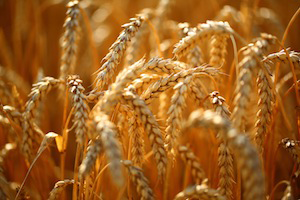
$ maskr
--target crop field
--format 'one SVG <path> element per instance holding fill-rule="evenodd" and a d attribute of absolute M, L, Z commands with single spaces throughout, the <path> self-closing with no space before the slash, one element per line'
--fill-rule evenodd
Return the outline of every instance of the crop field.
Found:
<path fill-rule="evenodd" d="M 192 200 L 196 199 L 211 200 L 300 200 L 300 0 L 294 0 L 82 0 L 0 0 L 0 200 L 138 200 Z"/>

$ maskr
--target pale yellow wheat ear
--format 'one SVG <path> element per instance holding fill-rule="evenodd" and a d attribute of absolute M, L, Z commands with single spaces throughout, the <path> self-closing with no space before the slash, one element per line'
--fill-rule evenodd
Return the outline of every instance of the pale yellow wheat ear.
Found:
<path fill-rule="evenodd" d="M 276 62 L 287 63 L 288 65 L 288 59 L 287 55 L 284 50 L 281 50 L 281 51 L 267 55 L 263 60 L 263 62 L 270 62 L 270 61 L 275 63 Z M 300 52 L 292 51 L 288 48 L 287 50 L 290 58 L 295 67 L 300 67 Z"/>
<path fill-rule="evenodd" d="M 121 161 L 125 166 L 128 172 L 128 176 L 135 185 L 136 187 L 136 189 L 139 195 L 141 200 L 155 200 L 153 192 L 149 185 L 149 182 L 145 176 L 142 169 L 135 166 L 133 166 L 132 162 L 128 160 Z"/>
<path fill-rule="evenodd" d="M 234 126 L 241 131 L 245 131 L 245 123 L 247 110 L 248 106 L 249 106 L 253 83 L 253 78 L 257 78 L 257 72 L 259 68 L 260 64 L 259 62 L 263 59 L 263 54 L 266 53 L 269 47 L 276 42 L 276 37 L 266 34 L 262 34 L 260 38 L 258 38 L 252 43 L 242 49 L 244 57 L 240 62 L 238 68 L 239 72 L 237 80 L 236 92 L 235 90 L 236 95 L 233 102 L 235 106 L 231 116 L 233 121 Z"/>
<path fill-rule="evenodd" d="M 272 118 L 272 113 L 273 105 L 275 101 L 275 97 L 273 93 L 272 87 L 273 83 L 270 83 L 271 78 L 267 78 L 268 75 L 270 77 L 269 73 L 266 75 L 263 70 L 260 69 L 258 73 L 257 82 L 259 98 L 259 100 L 258 104 L 259 110 L 257 113 L 257 120 L 256 125 L 255 123 L 257 129 L 255 135 L 255 139 L 259 152 L 262 153 L 263 151 L 264 141 L 265 137 L 270 129 L 270 126 Z M 265 63 L 264 66 L 268 67 Z"/>
<path fill-rule="evenodd" d="M 77 0 L 70 0 L 67 5 L 67 9 L 66 16 L 67 14 L 63 27 L 64 25 L 64 33 L 62 37 L 62 42 L 61 46 L 62 50 L 61 60 L 60 71 L 60 78 L 63 79 L 69 74 L 75 73 L 74 72 L 76 63 L 76 59 L 78 50 L 78 45 L 77 45 L 79 37 L 79 15 L 80 17 L 79 1 Z"/>
<path fill-rule="evenodd" d="M 224 200 L 226 199 L 224 196 L 220 195 L 218 190 L 213 189 L 209 188 L 205 182 L 205 180 L 202 184 L 194 185 L 190 186 L 179 193 L 175 196 L 174 200 L 178 200 L 193 199 L 195 198 L 200 199 L 219 200 Z"/>
<path fill-rule="evenodd" d="M 218 149 L 218 155 L 219 177 L 219 183 L 218 183 L 220 194 L 225 196 L 228 199 L 232 199 L 232 191 L 234 180 L 233 158 L 231 151 L 229 148 L 227 140 L 226 142 L 222 136 L 222 133 L 218 133 L 218 138 L 220 142 Z M 225 102 L 225 99 L 221 96 L 220 96 L 218 91 L 215 91 L 210 94 L 211 102 L 213 105 L 216 113 L 220 114 L 223 118 L 228 119 L 230 118 L 230 111 L 228 110 L 228 106 Z"/>
<path fill-rule="evenodd" d="M 81 176 L 85 176 L 89 173 L 97 158 L 99 154 L 103 150 L 106 156 L 109 167 L 113 180 L 118 186 L 122 186 L 124 182 L 121 165 L 122 154 L 120 146 L 116 138 L 116 133 L 117 129 L 114 123 L 112 123 L 104 113 L 95 111 L 93 114 L 91 126 L 94 133 L 92 133 L 96 139 L 93 144 L 89 147 L 88 152 L 82 163 L 79 170 Z"/>
<path fill-rule="evenodd" d="M 69 185 L 74 184 L 74 180 L 70 180 L 66 179 L 66 180 L 56 182 L 54 187 L 49 194 L 49 196 L 48 200 L 56 200 L 60 199 L 60 196 L 64 189 Z"/>
<path fill-rule="evenodd" d="M 290 183 L 288 182 L 287 186 L 285 190 L 282 198 L 280 199 L 283 200 L 294 200 L 294 198 L 292 194 L 292 188 Z"/>
<path fill-rule="evenodd" d="M 17 194 L 15 198 L 15 200 L 19 198 L 18 197 L 23 188 L 28 177 L 35 163 L 40 156 L 43 152 L 53 140 L 57 137 L 59 137 L 60 136 L 53 132 L 48 132 L 44 137 L 41 143 L 36 155 L 29 168 L 21 185 Z"/>
<path fill-rule="evenodd" d="M 37 133 L 35 126 L 34 128 L 34 119 L 36 110 L 38 106 L 44 97 L 51 89 L 56 88 L 60 85 L 64 83 L 64 81 L 50 77 L 45 77 L 39 82 L 35 84 L 33 84 L 33 87 L 30 94 L 29 95 L 29 99 L 26 103 L 25 110 L 23 114 L 23 120 L 24 120 L 22 125 L 23 129 L 22 147 L 22 151 L 26 159 L 30 161 L 32 160 L 33 142 L 39 142 L 40 138 L 44 136 L 41 135 Z"/>
<path fill-rule="evenodd" d="M 146 16 L 142 15 L 137 15 L 136 18 L 131 18 L 129 23 L 125 24 L 122 26 L 124 29 L 120 34 L 117 39 L 112 45 L 109 50 L 109 52 L 103 59 L 105 62 L 99 69 L 96 73 L 97 73 L 97 76 L 95 82 L 95 86 L 94 91 L 101 91 L 105 85 L 109 83 L 109 82 L 113 77 L 115 69 L 116 71 L 117 66 L 121 61 L 124 53 L 128 45 L 128 44 L 135 35 L 144 21 Z"/>
<path fill-rule="evenodd" d="M 180 40 L 180 42 L 176 44 L 173 53 L 178 59 L 190 52 L 191 49 L 195 47 L 196 44 L 202 40 L 207 37 L 210 37 L 214 35 L 226 34 L 227 35 L 233 34 L 234 31 L 231 29 L 230 25 L 226 22 L 207 21 L 206 23 L 200 24 L 197 26 L 197 30 L 194 32 L 190 32 L 189 35 Z"/>
<path fill-rule="evenodd" d="M 190 51 L 187 55 L 187 63 L 193 67 L 199 66 L 204 63 L 203 58 L 203 53 L 199 45 L 194 45 L 196 46 L 192 49 Z M 181 31 L 182 38 L 183 37 L 185 37 L 191 34 L 195 34 L 193 33 L 197 31 L 197 30 L 196 26 L 195 28 L 190 27 L 190 24 L 186 23 L 180 23 L 179 22 L 178 27 Z"/>
<path fill-rule="evenodd" d="M 295 173 L 295 175 L 297 178 L 300 174 L 300 141 L 292 140 L 294 139 L 285 138 L 283 139 L 282 139 L 280 143 L 282 147 L 288 151 L 292 156 L 294 160 L 297 165 L 297 169 Z"/>
<path fill-rule="evenodd" d="M 258 153 L 255 148 L 245 134 L 241 134 L 234 128 L 229 120 L 214 112 L 207 110 L 208 111 L 196 110 L 190 114 L 190 116 L 185 126 L 188 127 L 203 127 L 212 128 L 219 131 L 222 135 L 224 141 L 228 142 L 229 148 L 231 148 L 236 158 L 237 163 L 240 167 L 241 171 L 241 175 L 243 183 L 243 199 L 249 200 L 252 199 L 262 200 L 265 199 L 265 188 L 264 177 L 260 160 Z"/>
<path fill-rule="evenodd" d="M 123 94 L 121 101 L 124 104 L 129 105 L 131 109 L 135 111 L 135 113 L 140 119 L 143 126 L 144 130 L 147 134 L 150 141 L 151 146 L 154 156 L 155 161 L 156 159 L 157 168 L 159 176 L 162 180 L 164 177 L 166 172 L 167 160 L 167 154 L 164 145 L 164 139 L 161 132 L 159 125 L 155 117 L 143 99 L 141 99 L 138 95 L 133 92 L 129 90 L 126 90 Z"/>
<path fill-rule="evenodd" d="M 86 136 L 88 127 L 87 128 L 87 123 L 89 112 L 89 107 L 87 103 L 86 98 L 83 92 L 84 92 L 85 89 L 82 85 L 82 80 L 76 75 L 72 75 L 74 76 L 68 76 L 67 81 L 67 85 L 72 96 L 73 105 L 75 109 L 74 110 L 74 125 L 76 136 L 76 141 L 80 143 L 82 146 L 85 141 Z"/>
<path fill-rule="evenodd" d="M 199 161 L 198 157 L 196 157 L 196 156 L 192 150 L 185 146 L 179 146 L 178 148 L 178 152 L 184 162 L 186 162 L 186 164 L 190 165 L 191 169 L 192 176 L 195 184 L 200 184 L 206 177 L 205 173 Z"/>

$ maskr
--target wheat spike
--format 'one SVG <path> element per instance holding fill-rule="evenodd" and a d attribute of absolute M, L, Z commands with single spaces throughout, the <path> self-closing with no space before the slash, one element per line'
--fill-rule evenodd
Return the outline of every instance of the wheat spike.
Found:
<path fill-rule="evenodd" d="M 195 184 L 200 184 L 206 176 L 204 171 L 202 168 L 198 158 L 195 155 L 192 150 L 185 146 L 179 146 L 178 149 L 179 153 L 181 157 L 185 162 L 191 166 L 191 171 L 194 181 Z"/>
<path fill-rule="evenodd" d="M 167 160 L 167 156 L 166 151 L 164 147 L 164 143 L 162 135 L 158 124 L 157 121 L 151 111 L 146 104 L 139 96 L 128 90 L 123 93 L 123 97 L 122 101 L 124 101 L 124 104 L 128 104 L 135 112 L 139 117 L 140 118 L 143 125 L 145 131 L 148 135 L 154 156 L 155 159 L 157 164 L 158 173 L 161 178 L 165 178 L 164 177 L 166 170 Z"/>
<path fill-rule="evenodd" d="M 29 99 L 26 103 L 26 108 L 23 114 L 23 120 L 24 120 L 22 125 L 23 129 L 22 150 L 26 158 L 30 161 L 31 161 L 32 157 L 32 146 L 33 142 L 38 135 L 34 134 L 36 133 L 34 125 L 35 110 L 36 110 L 39 104 L 43 98 L 50 90 L 59 86 L 59 85 L 64 83 L 64 81 L 50 77 L 45 77 L 39 82 L 33 85 L 33 87 L 30 94 L 29 95 Z"/>
<path fill-rule="evenodd" d="M 72 96 L 73 104 L 75 109 L 74 112 L 74 124 L 76 136 L 76 141 L 80 143 L 81 144 L 83 144 L 85 140 L 85 135 L 87 132 L 88 126 L 87 128 L 87 123 L 89 111 L 89 108 L 84 94 L 83 93 L 85 89 L 82 85 L 82 80 L 76 75 L 72 75 L 74 76 L 68 76 L 67 81 L 67 85 Z"/>
<path fill-rule="evenodd" d="M 228 35 L 233 33 L 234 32 L 231 28 L 227 22 L 226 22 L 207 21 L 207 22 L 203 24 L 199 24 L 196 31 L 194 32 L 189 32 L 188 36 L 187 36 L 180 40 L 180 42 L 176 44 L 173 53 L 177 58 L 180 58 L 188 53 L 193 48 L 194 48 L 197 43 L 207 37 L 211 37 L 213 35 L 226 34 Z"/>
<path fill-rule="evenodd" d="M 228 142 L 229 147 L 233 150 L 236 160 L 240 166 L 244 192 L 243 193 L 243 199 L 249 200 L 252 199 L 262 200 L 265 199 L 265 189 L 264 178 L 260 161 L 258 153 L 249 140 L 245 134 L 240 134 L 232 125 L 230 121 L 220 115 L 208 110 L 203 112 L 201 109 L 196 111 L 192 112 L 190 116 L 186 125 L 188 127 L 192 127 L 203 126 L 221 131 L 224 141 Z"/>
<path fill-rule="evenodd" d="M 250 44 L 243 49 L 244 58 L 239 64 L 238 68 L 240 68 L 237 82 L 236 95 L 234 101 L 235 106 L 232 115 L 233 125 L 234 123 L 235 127 L 244 132 L 244 123 L 246 116 L 246 110 L 249 104 L 252 88 L 252 79 L 256 77 L 258 65 L 263 55 L 268 49 L 270 45 L 275 43 L 276 40 L 274 36 L 265 34 L 262 34 L 261 37 L 256 39 L 255 42 Z"/>
<path fill-rule="evenodd" d="M 102 90 L 104 86 L 108 83 L 110 79 L 112 79 L 114 72 L 118 64 L 120 63 L 124 53 L 128 45 L 128 44 L 135 35 L 138 30 L 143 23 L 145 19 L 145 15 L 137 15 L 137 17 L 135 18 L 131 18 L 129 23 L 123 25 L 122 28 L 125 28 L 124 29 L 120 34 L 117 39 L 112 45 L 109 49 L 109 52 L 103 59 L 105 62 L 100 68 L 97 72 L 96 83 L 94 91 L 95 90 Z"/>
<path fill-rule="evenodd" d="M 79 1 L 75 0 L 70 0 L 67 6 L 66 18 L 63 26 L 65 30 L 63 35 L 62 38 L 62 46 L 61 44 L 62 52 L 61 60 L 60 73 L 60 77 L 61 79 L 65 79 L 66 75 L 71 74 L 75 71 L 74 70 L 76 64 L 77 50 L 77 46 L 79 35 L 79 21 L 78 23 L 80 13 L 79 6 Z"/>
<path fill-rule="evenodd" d="M 132 165 L 132 162 L 128 160 L 124 160 L 123 163 L 127 169 L 129 174 L 129 176 L 132 182 L 136 185 L 137 191 L 139 195 L 141 200 L 152 200 L 154 199 L 154 195 L 152 190 L 149 185 L 149 183 L 146 177 L 144 176 L 143 171 L 142 169 Z"/>

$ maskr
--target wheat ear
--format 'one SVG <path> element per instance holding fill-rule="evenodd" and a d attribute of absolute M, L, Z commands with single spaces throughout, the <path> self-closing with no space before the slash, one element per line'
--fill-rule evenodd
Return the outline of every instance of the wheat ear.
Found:
<path fill-rule="evenodd" d="M 196 111 L 192 112 L 190 116 L 186 125 L 188 127 L 194 127 L 201 126 L 210 127 L 220 131 L 224 140 L 228 142 L 229 147 L 233 150 L 237 162 L 240 167 L 243 184 L 243 199 L 247 200 L 254 199 L 261 200 L 265 199 L 265 186 L 263 173 L 258 153 L 252 145 L 250 141 L 245 134 L 241 134 L 234 128 L 232 126 L 231 122 L 218 114 L 208 110 L 203 112 L 201 109 Z"/>
<path fill-rule="evenodd" d="M 22 150 L 26 158 L 30 161 L 31 161 L 32 157 L 32 144 L 35 139 L 35 130 L 34 123 L 35 111 L 43 98 L 50 90 L 59 86 L 59 85 L 64 83 L 64 81 L 50 77 L 45 77 L 39 82 L 33 85 L 33 87 L 30 94 L 29 95 L 29 99 L 26 104 L 26 108 L 23 114 L 23 118 L 24 120 L 22 125 L 23 129 Z"/>
<path fill-rule="evenodd" d="M 173 53 L 177 58 L 180 58 L 190 52 L 191 49 L 194 48 L 197 43 L 207 37 L 210 37 L 214 35 L 224 34 L 228 35 L 233 33 L 234 32 L 231 28 L 227 22 L 226 22 L 207 21 L 207 22 L 203 24 L 199 24 L 196 31 L 194 32 L 189 32 L 189 35 L 180 40 L 180 42 L 176 44 Z"/>
<path fill-rule="evenodd" d="M 123 93 L 123 97 L 122 101 L 124 101 L 124 104 L 128 104 L 135 112 L 141 120 L 142 123 L 145 131 L 148 135 L 154 156 L 155 159 L 157 164 L 158 173 L 161 178 L 165 178 L 164 177 L 166 171 L 167 159 L 166 149 L 165 151 L 163 137 L 160 130 L 158 123 L 151 111 L 144 101 L 139 96 L 128 90 Z"/>
<path fill-rule="evenodd" d="M 154 98 L 156 98 L 163 92 L 173 87 L 185 78 L 192 75 L 195 76 L 201 76 L 201 74 L 210 75 L 214 75 L 218 73 L 218 70 L 214 68 L 200 66 L 195 68 L 183 70 L 175 74 L 172 74 L 168 76 L 164 77 L 157 81 L 151 84 L 146 91 L 145 90 L 141 96 L 145 101 L 148 106 L 151 102 L 152 102 Z"/>
<path fill-rule="evenodd" d="M 292 194 L 292 188 L 289 182 L 288 182 L 287 186 L 285 190 L 282 198 L 280 199 L 283 200 L 294 200 L 294 198 Z"/>
<path fill-rule="evenodd" d="M 210 45 L 211 45 L 210 55 L 210 59 L 209 64 L 213 66 L 218 67 L 224 65 L 226 53 L 227 53 L 226 47 L 227 45 L 227 41 L 229 37 L 229 35 L 227 34 L 219 34 L 221 35 L 216 35 L 212 36 Z"/>
<path fill-rule="evenodd" d="M 137 15 L 137 17 L 135 18 L 131 18 L 129 23 L 123 25 L 122 28 L 125 28 L 124 29 L 120 34 L 117 39 L 112 45 L 109 49 L 109 52 L 103 59 L 105 62 L 100 68 L 97 72 L 96 83 L 94 91 L 95 90 L 102 90 L 104 86 L 108 83 L 110 79 L 112 79 L 114 72 L 116 69 L 118 64 L 120 63 L 124 53 L 128 45 L 128 44 L 135 35 L 144 21 L 146 16 L 142 15 Z"/>
<path fill-rule="evenodd" d="M 198 158 L 195 156 L 194 152 L 187 147 L 185 146 L 179 146 L 178 149 L 180 155 L 184 162 L 191 166 L 191 171 L 194 181 L 195 184 L 199 184 L 203 181 L 206 176 L 204 171 L 200 163 Z"/>
<path fill-rule="evenodd" d="M 98 156 L 103 152 L 103 145 L 101 139 L 97 138 L 93 141 L 91 140 L 88 145 L 87 149 L 87 153 L 79 168 L 79 173 L 80 177 L 84 177 L 89 174 L 94 166 Z"/>
<path fill-rule="evenodd" d="M 74 125 L 76 136 L 76 141 L 82 144 L 85 142 L 85 135 L 87 132 L 88 126 L 87 128 L 87 123 L 89 111 L 89 108 L 84 94 L 83 93 L 85 89 L 82 85 L 82 80 L 76 75 L 71 75 L 73 76 L 68 76 L 67 81 L 67 85 L 72 96 L 72 102 L 74 106 Z"/>
<path fill-rule="evenodd" d="M 71 74 L 75 71 L 74 70 L 76 62 L 77 46 L 79 35 L 79 24 L 78 19 L 80 14 L 79 5 L 79 1 L 75 0 L 70 0 L 67 6 L 66 18 L 63 26 L 64 26 L 65 30 L 63 35 L 62 38 L 62 46 L 61 44 L 62 52 L 61 60 L 60 73 L 60 77 L 61 79 L 65 79 L 66 75 Z"/>
<path fill-rule="evenodd" d="M 263 57 L 263 54 L 267 51 L 269 46 L 275 43 L 276 39 L 274 36 L 266 34 L 262 34 L 260 38 L 257 38 L 255 42 L 250 44 L 246 47 L 244 47 L 243 52 L 244 56 L 243 60 L 239 64 L 239 74 L 237 80 L 236 95 L 234 101 L 235 106 L 232 115 L 233 125 L 234 123 L 235 127 L 244 132 L 244 122 L 246 118 L 246 110 L 249 105 L 252 88 L 252 80 L 256 77 L 257 71 L 258 66 L 260 61 Z"/>
<path fill-rule="evenodd" d="M 274 53 L 268 55 L 268 56 L 263 59 L 263 62 L 270 62 L 268 61 L 276 62 L 287 63 L 289 62 L 288 59 L 287 55 L 284 50 L 281 50 L 281 51 Z M 300 53 L 295 51 L 291 51 L 288 49 L 287 48 L 289 56 L 291 60 L 294 65 L 299 67 L 300 65 Z"/>
<path fill-rule="evenodd" d="M 224 141 L 224 138 L 222 137 L 222 133 L 219 133 L 218 135 L 220 142 L 220 144 L 218 150 L 218 155 L 219 177 L 219 182 L 218 186 L 219 186 L 218 190 L 219 190 L 221 195 L 225 196 L 228 199 L 232 199 L 232 187 L 234 180 L 233 159 L 227 141 Z M 231 114 L 226 103 L 225 104 L 225 99 L 221 96 L 219 96 L 219 91 L 215 91 L 210 94 L 211 102 L 215 108 L 215 112 L 222 116 L 223 118 L 228 119 L 230 118 L 230 114 Z"/>
<path fill-rule="evenodd" d="M 272 112 L 272 105 L 274 101 L 274 96 L 272 90 L 271 84 L 270 84 L 268 79 L 264 73 L 263 70 L 259 70 L 258 75 L 257 81 L 259 98 L 258 107 L 259 105 L 259 110 L 257 114 L 258 119 L 256 123 L 256 127 L 257 129 L 255 135 L 255 140 L 259 150 L 261 153 L 263 150 L 264 140 L 268 130 L 271 122 Z"/>
<path fill-rule="evenodd" d="M 152 200 L 154 199 L 154 195 L 152 190 L 149 185 L 149 181 L 147 179 L 144 175 L 142 169 L 132 165 L 132 162 L 128 160 L 124 160 L 123 163 L 127 169 L 128 171 L 129 176 L 131 180 L 136 186 L 136 188 L 141 200 Z"/>

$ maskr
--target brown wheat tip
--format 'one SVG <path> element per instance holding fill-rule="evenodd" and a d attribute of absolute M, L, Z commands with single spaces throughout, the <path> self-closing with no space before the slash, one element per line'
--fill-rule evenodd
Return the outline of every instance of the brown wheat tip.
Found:
<path fill-rule="evenodd" d="M 60 196 L 62 192 L 65 188 L 65 187 L 69 185 L 74 184 L 74 180 L 70 180 L 66 179 L 66 180 L 56 182 L 55 186 L 54 187 L 49 194 L 49 196 L 48 200 L 56 200 L 60 199 Z"/>
<path fill-rule="evenodd" d="M 149 182 L 146 177 L 145 177 L 143 172 L 142 169 L 132 165 L 132 162 L 128 160 L 124 160 L 123 163 L 127 169 L 128 170 L 129 176 L 132 181 L 136 186 L 136 188 L 141 200 L 153 200 L 154 198 L 153 192 L 149 185 Z"/>
<path fill-rule="evenodd" d="M 283 138 L 280 143 L 283 147 L 285 149 L 291 154 L 294 160 L 298 166 L 296 173 L 295 171 L 295 175 L 297 178 L 300 174 L 300 141 L 293 140 L 288 138 Z"/>
<path fill-rule="evenodd" d="M 89 111 L 89 108 L 86 99 L 85 95 L 83 93 L 85 89 L 82 85 L 82 80 L 76 75 L 72 75 L 74 76 L 69 76 L 67 79 L 67 84 L 69 88 L 69 90 L 72 95 L 73 104 L 75 109 L 74 112 L 74 124 L 76 136 L 76 141 L 80 143 L 82 145 L 85 140 L 85 135 L 87 132 L 88 126 L 87 128 L 87 123 Z"/>
<path fill-rule="evenodd" d="M 73 73 L 75 66 L 76 60 L 77 46 L 79 33 L 79 24 L 78 20 L 80 12 L 79 7 L 79 1 L 75 0 L 70 0 L 68 4 L 67 3 L 67 8 L 68 8 L 66 13 L 67 15 L 63 26 L 64 26 L 65 30 L 63 35 L 62 38 L 62 46 L 61 44 L 62 52 L 61 60 L 60 73 L 60 79 L 64 79 L 67 74 L 72 73 Z"/>

